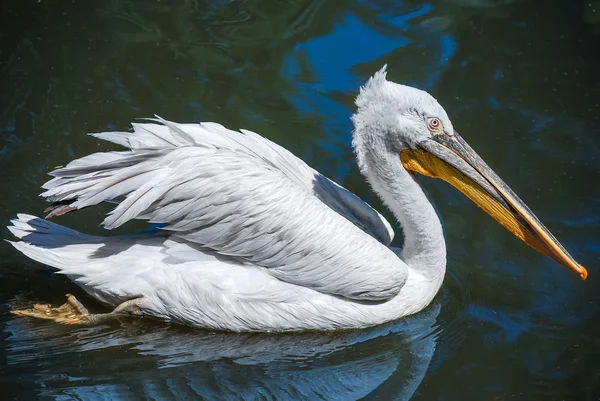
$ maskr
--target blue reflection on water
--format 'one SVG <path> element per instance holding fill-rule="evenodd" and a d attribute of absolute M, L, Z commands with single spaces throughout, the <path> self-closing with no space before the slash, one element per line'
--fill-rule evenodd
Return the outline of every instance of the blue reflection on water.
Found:
<path fill-rule="evenodd" d="M 322 36 L 294 46 L 294 51 L 287 59 L 283 67 L 283 73 L 291 82 L 297 82 L 298 90 L 295 94 L 288 96 L 288 100 L 300 111 L 307 114 L 316 114 L 324 116 L 323 128 L 328 138 L 318 144 L 332 156 L 328 159 L 320 162 L 322 166 L 336 166 L 333 172 L 325 171 L 342 184 L 355 162 L 352 158 L 345 157 L 350 151 L 350 147 L 352 127 L 349 118 L 351 112 L 347 106 L 327 96 L 334 93 L 347 94 L 355 94 L 358 87 L 364 83 L 366 77 L 356 74 L 361 65 L 374 65 L 378 68 L 382 67 L 385 61 L 391 53 L 414 42 L 413 36 L 419 40 L 418 47 L 427 51 L 430 65 L 422 67 L 428 71 L 427 77 L 421 82 L 405 82 L 427 90 L 433 88 L 438 77 L 456 50 L 455 39 L 450 35 L 424 28 L 417 24 L 410 24 L 411 20 L 429 13 L 434 9 L 430 4 L 425 4 L 411 12 L 393 15 L 386 13 L 378 14 L 378 27 L 369 26 L 355 14 L 344 14 L 343 18 L 328 35 Z M 308 58 L 313 78 L 310 82 L 299 82 L 300 74 L 300 59 Z M 314 96 L 315 92 L 322 96 Z"/>

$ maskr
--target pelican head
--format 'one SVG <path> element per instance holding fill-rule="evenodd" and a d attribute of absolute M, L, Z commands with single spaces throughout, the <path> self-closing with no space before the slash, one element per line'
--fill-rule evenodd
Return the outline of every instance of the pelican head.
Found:
<path fill-rule="evenodd" d="M 384 168 L 373 171 L 373 165 L 394 163 L 405 171 L 442 179 L 458 189 L 512 233 L 533 248 L 576 272 L 584 280 L 587 276 L 587 270 L 576 261 L 515 193 L 500 179 L 455 130 L 445 110 L 432 96 L 421 90 L 392 82 L 386 80 L 386 66 L 371 78 L 361 90 L 356 100 L 358 111 L 353 117 L 355 128 L 353 141 L 361 170 L 375 190 L 382 181 L 395 179 L 388 172 L 397 170 Z"/>

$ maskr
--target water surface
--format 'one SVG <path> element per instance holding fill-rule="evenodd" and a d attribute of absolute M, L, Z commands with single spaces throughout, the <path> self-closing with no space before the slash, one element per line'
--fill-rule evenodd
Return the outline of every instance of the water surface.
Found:
<path fill-rule="evenodd" d="M 583 283 L 575 274 L 526 247 L 452 188 L 441 182 L 422 179 L 444 221 L 449 252 L 448 275 L 434 304 L 419 315 L 370 330 L 329 334 L 245 335 L 205 332 L 143 319 L 120 321 L 93 327 L 69 327 L 11 316 L 10 309 L 40 301 L 61 304 L 66 292 L 73 292 L 94 311 L 105 310 L 63 277 L 15 252 L 7 243 L 0 246 L 0 398 L 110 399 L 114 398 L 295 399 L 406 399 L 425 400 L 596 399 L 600 396 L 600 295 L 600 80 L 598 76 L 600 33 L 600 1 L 482 0 L 396 1 L 146 1 L 116 0 L 106 2 L 5 0 L 0 13 L 0 224 L 20 212 L 40 215 L 45 206 L 38 194 L 47 172 L 77 156 L 113 148 L 88 137 L 84 133 L 127 128 L 132 120 L 157 114 L 176 121 L 217 121 L 231 128 L 248 128 L 278 142 L 391 217 L 361 179 L 350 147 L 353 100 L 361 83 L 384 64 L 389 64 L 389 79 L 427 89 L 444 105 L 457 130 L 528 204 L 591 274 Z M 89 233 L 99 233 L 105 206 L 62 217 L 58 222 Z M 396 244 L 403 243 L 398 227 Z"/>

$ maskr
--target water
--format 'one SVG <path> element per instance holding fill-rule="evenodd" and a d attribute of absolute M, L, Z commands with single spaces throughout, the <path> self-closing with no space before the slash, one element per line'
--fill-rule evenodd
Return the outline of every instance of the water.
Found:
<path fill-rule="evenodd" d="M 427 89 L 443 103 L 458 131 L 539 216 L 591 274 L 586 282 L 522 244 L 443 181 L 422 180 L 444 220 L 449 251 L 449 272 L 439 295 L 430 308 L 413 317 L 365 331 L 328 334 L 238 335 L 200 331 L 142 319 L 78 328 L 11 316 L 10 309 L 40 301 L 59 303 L 71 291 L 94 310 L 105 310 L 67 280 L 19 254 L 5 243 L 0 249 L 0 398 L 114 399 L 123 398 L 287 399 L 291 398 L 457 400 L 557 399 L 590 400 L 600 397 L 599 261 L 600 257 L 600 83 L 598 72 L 600 33 L 600 2 L 456 0 L 436 1 L 214 1 L 69 1 L 4 1 L 0 16 L 0 221 L 5 223 L 19 211 L 40 215 L 46 204 L 37 196 L 49 170 L 75 157 L 110 148 L 83 133 L 126 128 L 133 119 L 157 114 L 176 121 L 218 121 L 231 128 L 248 128 L 270 137 L 383 211 L 356 169 L 350 145 L 352 102 L 360 83 L 387 62 L 390 79 Z M 107 208 L 100 207 L 59 218 L 60 223 L 95 234 Z"/>

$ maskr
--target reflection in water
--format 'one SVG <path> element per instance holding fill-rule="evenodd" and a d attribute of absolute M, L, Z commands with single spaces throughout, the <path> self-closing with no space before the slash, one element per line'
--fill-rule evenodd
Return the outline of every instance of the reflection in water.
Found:
<path fill-rule="evenodd" d="M 5 327 L 7 364 L 27 366 L 36 371 L 34 392 L 41 396 L 67 395 L 88 399 L 96 393 L 108 398 L 127 396 L 143 396 L 154 399 L 199 396 L 205 399 L 255 399 L 259 394 L 268 399 L 323 399 L 352 400 L 364 397 L 385 383 L 388 399 L 408 400 L 424 378 L 436 346 L 436 321 L 441 305 L 437 302 L 424 312 L 403 320 L 364 331 L 286 334 L 247 334 L 215 333 L 137 320 L 128 320 L 113 324 L 76 329 L 25 319 L 13 319 Z M 127 372 L 122 376 L 114 373 Z"/>

